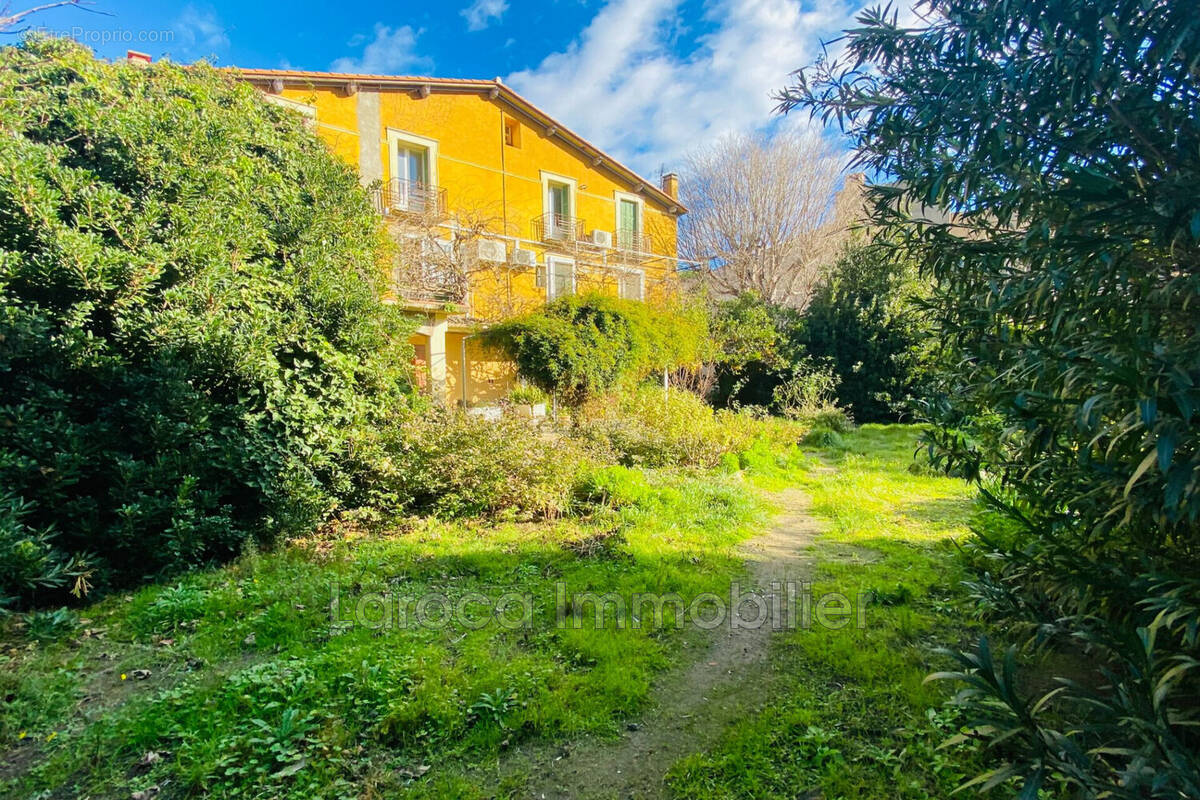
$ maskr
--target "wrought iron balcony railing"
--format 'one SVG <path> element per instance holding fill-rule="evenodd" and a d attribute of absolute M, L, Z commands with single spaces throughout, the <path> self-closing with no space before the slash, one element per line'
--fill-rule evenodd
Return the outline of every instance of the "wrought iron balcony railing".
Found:
<path fill-rule="evenodd" d="M 384 215 L 403 214 L 428 215 L 440 217 L 445 214 L 446 202 L 446 189 L 416 181 L 409 181 L 398 179 L 391 179 L 374 190 L 373 201 L 378 212 Z"/>
<path fill-rule="evenodd" d="M 585 226 L 583 220 L 574 217 L 553 213 L 547 213 L 533 219 L 533 224 L 534 239 L 549 243 L 572 244 L 583 239 Z"/>
<path fill-rule="evenodd" d="M 653 244 L 650 235 L 645 233 L 618 229 L 615 238 L 616 249 L 620 255 L 629 258 L 648 256 L 653 251 Z"/>
<path fill-rule="evenodd" d="M 420 286 L 398 286 L 396 292 L 405 305 L 421 306 L 462 305 L 466 299 L 466 290 L 461 287 L 440 287 L 436 288 Z"/>
<path fill-rule="evenodd" d="M 467 275 L 461 270 L 456 268 L 449 260 L 432 255 L 437 248 L 423 246 L 420 250 L 427 251 L 425 255 L 397 266 L 393 271 L 393 288 L 399 298 L 407 304 L 424 305 L 461 304 L 465 302 L 468 290 Z"/>

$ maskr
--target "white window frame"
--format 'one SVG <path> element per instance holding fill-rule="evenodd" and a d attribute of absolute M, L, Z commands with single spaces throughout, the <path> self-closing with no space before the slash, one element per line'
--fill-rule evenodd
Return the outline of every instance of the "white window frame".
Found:
<path fill-rule="evenodd" d="M 619 244 L 621 227 L 620 210 L 622 200 L 634 202 L 638 206 L 637 217 L 637 229 L 633 232 L 640 237 L 644 232 L 645 222 L 645 205 L 644 198 L 636 194 L 616 190 L 614 194 L 614 242 Z"/>
<path fill-rule="evenodd" d="M 566 184 L 569 188 L 568 199 L 568 217 L 578 218 L 577 209 L 577 180 L 572 178 L 541 170 L 540 173 L 542 192 L 543 215 L 553 212 L 549 205 L 549 189 L 550 183 Z"/>
<path fill-rule="evenodd" d="M 389 178 L 393 179 L 399 179 L 397 151 L 399 143 L 425 149 L 428 155 L 428 185 L 434 187 L 439 186 L 437 171 L 438 157 L 438 141 L 389 127 L 387 133 L 389 172 Z"/>
<path fill-rule="evenodd" d="M 572 258 L 548 254 L 545 259 L 546 289 L 546 300 L 549 302 L 566 295 L 552 295 L 555 282 L 554 276 L 556 263 L 570 265 L 570 286 L 568 294 L 576 294 L 576 262 Z"/>
<path fill-rule="evenodd" d="M 629 269 L 621 273 L 618 279 L 618 297 L 622 299 L 634 299 L 644 302 L 645 298 L 645 270 Z M 635 299 L 626 297 L 622 294 L 622 281 L 632 276 L 637 277 L 638 295 Z"/>

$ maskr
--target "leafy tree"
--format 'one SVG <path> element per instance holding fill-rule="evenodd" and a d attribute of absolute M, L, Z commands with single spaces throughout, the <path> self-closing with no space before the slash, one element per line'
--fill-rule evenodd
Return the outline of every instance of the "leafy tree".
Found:
<path fill-rule="evenodd" d="M 1024 798 L 1053 778 L 1080 796 L 1181 797 L 1200 794 L 1196 735 L 1200 546 L 1200 192 L 1200 24 L 1193 4 L 1159 0 L 933 0 L 912 27 L 877 9 L 863 14 L 840 59 L 814 64 L 782 98 L 783 109 L 803 108 L 842 125 L 852 138 L 858 164 L 891 181 L 872 190 L 875 221 L 936 284 L 929 308 L 944 346 L 943 392 L 927 406 L 936 458 L 982 483 L 987 498 L 1019 526 L 1020 534 L 990 541 L 1002 570 L 980 597 L 1004 598 L 1010 609 L 1046 609 L 1041 630 L 1084 645 L 1107 671 L 1094 690 L 1076 685 L 1038 705 L 1014 690 L 1011 668 L 995 666 L 986 647 L 965 661 L 980 727 L 1006 743 L 1009 760 L 992 778 L 1025 777 Z"/>
<path fill-rule="evenodd" d="M 6 492 L 0 517 L 0 564 L 21 566 L 0 577 L 0 594 L 29 599 L 36 593 L 93 583 L 107 587 L 237 553 L 246 540 L 302 529 L 340 505 L 363 502 L 376 424 L 404 406 L 407 390 L 405 329 L 398 312 L 379 303 L 383 240 L 377 219 L 353 172 L 327 151 L 298 117 L 266 102 L 250 86 L 206 66 L 137 66 L 96 62 L 84 48 L 62 40 L 35 38 L 0 51 L 0 394 L 0 483 Z"/>
<path fill-rule="evenodd" d="M 806 376 L 832 374 L 836 388 L 832 401 L 860 422 L 895 420 L 906 401 L 917 395 L 929 330 L 915 301 L 923 294 L 922 285 L 911 262 L 896 258 L 888 248 L 861 244 L 848 246 L 818 284 L 809 305 L 803 312 L 764 303 L 756 294 L 746 293 L 715 305 L 711 327 L 720 352 L 715 397 L 717 404 L 761 405 L 779 411 L 779 393 Z"/>
<path fill-rule="evenodd" d="M 737 365 L 755 361 L 771 364 L 779 360 L 780 339 L 770 307 L 755 292 L 744 292 L 732 299 L 718 303 L 711 317 L 710 325 L 713 339 L 719 351 L 717 357 L 720 362 Z"/>

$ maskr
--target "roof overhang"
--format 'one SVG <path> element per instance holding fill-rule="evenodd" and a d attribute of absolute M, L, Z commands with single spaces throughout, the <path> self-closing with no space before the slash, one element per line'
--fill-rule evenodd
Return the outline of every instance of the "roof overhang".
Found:
<path fill-rule="evenodd" d="M 333 87 L 350 96 L 363 88 L 387 89 L 412 92 L 415 97 L 424 97 L 433 92 L 483 95 L 493 100 L 503 101 L 507 106 L 541 126 L 548 137 L 559 139 L 589 160 L 594 168 L 605 170 L 625 183 L 630 191 L 646 196 L 671 214 L 687 214 L 687 208 L 657 186 L 554 119 L 550 115 L 503 83 L 499 78 L 492 80 L 435 78 L 427 77 L 264 69 L 248 69 L 232 67 L 225 69 L 246 81 L 260 85 L 268 91 L 276 93 L 290 86 Z"/>

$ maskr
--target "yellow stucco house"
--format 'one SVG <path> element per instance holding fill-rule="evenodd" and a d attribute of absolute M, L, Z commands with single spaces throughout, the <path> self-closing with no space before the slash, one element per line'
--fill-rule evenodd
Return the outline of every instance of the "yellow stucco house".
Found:
<path fill-rule="evenodd" d="M 395 300 L 424 318 L 413 342 L 420 374 L 435 399 L 468 407 L 493 404 L 507 394 L 516 378 L 512 366 L 480 346 L 473 336 L 481 327 L 572 292 L 600 291 L 649 302 L 669 296 L 677 290 L 677 220 L 687 210 L 678 202 L 678 178 L 667 173 L 658 184 L 644 179 L 546 114 L 500 81 L 247 69 L 238 73 L 273 100 L 310 118 L 316 131 L 336 153 L 357 167 L 364 185 L 372 188 L 376 206 L 399 246 L 394 278 Z"/>

